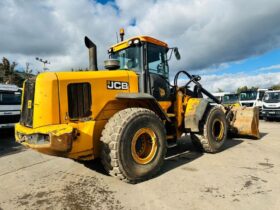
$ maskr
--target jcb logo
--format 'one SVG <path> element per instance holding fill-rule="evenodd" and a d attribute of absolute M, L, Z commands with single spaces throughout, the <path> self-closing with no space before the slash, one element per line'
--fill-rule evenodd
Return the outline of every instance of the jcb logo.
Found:
<path fill-rule="evenodd" d="M 116 90 L 128 90 L 129 85 L 128 82 L 114 81 L 107 81 L 107 89 Z"/>

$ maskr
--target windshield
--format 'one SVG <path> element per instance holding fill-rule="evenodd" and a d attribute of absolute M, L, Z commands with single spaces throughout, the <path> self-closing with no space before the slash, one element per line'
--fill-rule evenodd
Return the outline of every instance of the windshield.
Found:
<path fill-rule="evenodd" d="M 239 101 L 239 97 L 238 94 L 229 94 L 231 95 L 227 95 L 223 96 L 222 102 L 225 103 L 234 103 Z"/>
<path fill-rule="evenodd" d="M 21 103 L 21 92 L 19 91 L 17 92 L 0 92 L 0 105 L 20 105 Z"/>
<path fill-rule="evenodd" d="M 247 92 L 241 92 L 240 95 L 240 99 L 241 101 L 252 100 L 256 100 L 257 98 L 257 91 L 249 91 Z"/>
<path fill-rule="evenodd" d="M 264 97 L 264 102 L 268 102 L 275 103 L 280 102 L 280 92 L 269 92 L 265 94 Z"/>
<path fill-rule="evenodd" d="M 131 47 L 115 52 L 114 52 L 110 54 L 110 58 L 119 60 L 120 62 L 120 69 L 122 69 L 126 70 L 131 69 L 137 72 L 141 72 L 141 65 L 142 61 L 141 56 L 141 47 L 139 46 L 131 46 Z"/>

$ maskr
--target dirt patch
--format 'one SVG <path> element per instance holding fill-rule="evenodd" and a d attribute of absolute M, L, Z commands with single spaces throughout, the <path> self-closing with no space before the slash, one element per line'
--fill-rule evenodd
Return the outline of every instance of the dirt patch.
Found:
<path fill-rule="evenodd" d="M 19 208 L 24 206 L 27 209 L 51 209 L 55 208 L 62 209 L 78 210 L 81 209 L 85 210 L 90 209 L 99 209 L 118 210 L 123 209 L 123 207 L 120 202 L 120 201 L 115 198 L 115 192 L 109 189 L 109 187 L 101 182 L 102 181 L 94 177 L 84 176 L 78 176 L 74 174 L 66 173 L 61 172 L 60 174 L 63 179 L 67 178 L 68 181 L 59 186 L 60 182 L 56 186 L 51 183 L 46 182 L 46 180 L 42 180 L 42 182 L 36 184 L 36 188 L 32 187 L 29 192 L 15 198 L 12 202 L 16 204 Z"/>
<path fill-rule="evenodd" d="M 269 164 L 269 160 L 270 159 L 266 158 L 265 159 L 266 162 L 262 162 L 257 164 L 264 167 L 266 167 L 266 169 L 270 169 L 274 167 L 274 164 L 270 163 Z"/>
<path fill-rule="evenodd" d="M 219 191 L 219 188 L 211 187 L 206 187 L 204 192 L 211 193 Z"/>
<path fill-rule="evenodd" d="M 188 171 L 198 171 L 198 169 L 190 167 L 184 167 L 181 169 Z"/>
<path fill-rule="evenodd" d="M 243 187 L 246 188 L 250 187 L 252 185 L 252 181 L 250 180 L 248 181 L 246 181 Z"/>
<path fill-rule="evenodd" d="M 243 185 L 239 190 L 234 190 L 234 192 L 230 195 L 233 197 L 243 196 L 247 196 L 261 194 L 266 194 L 272 191 L 269 189 L 265 189 L 263 188 L 267 188 L 266 184 L 268 181 L 256 176 L 248 175 L 246 175 L 245 183 Z"/>
<path fill-rule="evenodd" d="M 40 198 L 47 196 L 46 192 L 38 192 L 35 196 L 35 197 Z"/>
<path fill-rule="evenodd" d="M 213 197 L 218 198 L 226 198 L 225 194 L 221 193 L 220 192 L 218 187 L 206 187 L 203 192 L 211 194 Z"/>
<path fill-rule="evenodd" d="M 18 199 L 22 200 L 26 200 L 31 197 L 31 194 L 26 194 L 24 195 Z"/>
<path fill-rule="evenodd" d="M 267 163 L 259 163 L 260 166 L 263 166 L 268 168 L 269 169 L 274 167 L 274 164 L 269 163 L 265 162 Z"/>

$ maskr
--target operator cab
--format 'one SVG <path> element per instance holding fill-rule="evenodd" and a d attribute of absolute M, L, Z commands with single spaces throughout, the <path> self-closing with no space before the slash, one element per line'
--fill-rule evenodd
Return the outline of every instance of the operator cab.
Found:
<path fill-rule="evenodd" d="M 148 36 L 138 36 L 121 42 L 113 46 L 108 50 L 110 60 L 118 60 L 119 64 L 118 69 L 125 70 L 131 70 L 135 72 L 139 77 L 139 91 L 143 93 L 148 93 L 152 95 L 159 101 L 164 101 L 170 98 L 169 71 L 167 54 L 169 50 L 168 45 L 163 42 Z"/>

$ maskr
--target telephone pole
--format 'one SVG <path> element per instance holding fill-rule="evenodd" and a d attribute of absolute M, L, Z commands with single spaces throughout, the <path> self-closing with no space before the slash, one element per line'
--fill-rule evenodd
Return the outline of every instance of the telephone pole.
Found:
<path fill-rule="evenodd" d="M 43 71 L 47 71 L 48 69 L 47 67 L 46 69 L 46 64 L 52 64 L 47 60 L 43 60 L 42 58 L 36 57 L 35 59 L 40 62 L 43 63 Z"/>

